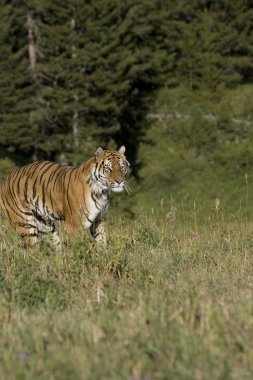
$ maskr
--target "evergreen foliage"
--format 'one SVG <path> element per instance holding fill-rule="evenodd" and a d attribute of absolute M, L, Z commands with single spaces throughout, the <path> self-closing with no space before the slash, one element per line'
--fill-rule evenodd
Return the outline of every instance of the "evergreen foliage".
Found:
<path fill-rule="evenodd" d="M 5 149 L 23 153 L 29 159 L 33 153 L 35 158 L 56 158 L 60 156 L 72 163 L 82 161 L 84 155 L 93 153 L 95 145 L 99 143 L 107 146 L 124 143 L 128 146 L 128 155 L 133 162 L 137 162 L 138 145 L 145 135 L 145 117 L 148 105 L 147 97 L 161 82 L 160 74 L 164 69 L 166 61 L 166 53 L 163 43 L 159 44 L 161 15 L 159 9 L 159 2 L 147 1 L 142 5 L 136 5 L 134 1 L 127 1 L 115 7 L 115 3 L 110 0 L 100 0 L 93 4 L 78 0 L 64 4 L 58 1 L 40 3 L 36 1 L 29 2 L 29 6 L 20 1 L 14 8 L 14 2 L 4 6 L 7 22 L 12 18 L 19 37 L 18 46 L 13 39 L 7 41 L 13 32 L 10 25 L 10 30 L 1 34 L 2 42 L 5 47 L 9 66 L 8 75 L 15 75 L 15 81 L 4 77 L 2 86 L 9 92 L 9 83 L 12 82 L 13 91 L 10 95 L 10 101 L 2 111 L 2 135 L 1 144 Z M 35 44 L 36 63 L 35 74 L 31 72 L 31 63 L 28 54 L 28 41 L 29 27 Z M 20 21 L 16 23 L 18 16 Z"/>
<path fill-rule="evenodd" d="M 253 14 L 250 1 L 240 0 L 232 3 L 226 0 L 215 2 L 204 0 L 195 0 L 190 3 L 185 0 L 170 1 L 156 0 L 147 0 L 137 3 L 133 0 L 118 2 L 111 0 L 99 0 L 95 2 L 76 0 L 69 2 L 32 0 L 28 2 L 21 0 L 1 1 L 0 37 L 1 49 L 0 72 L 0 145 L 2 158 L 7 157 L 19 165 L 32 159 L 49 159 L 78 164 L 94 152 L 94 148 L 100 144 L 108 148 L 125 143 L 133 169 L 133 173 L 136 177 L 140 166 L 139 149 L 140 143 L 145 140 L 148 126 L 147 113 L 153 106 L 158 88 L 187 88 L 193 95 L 196 91 L 204 94 L 221 94 L 227 88 L 232 88 L 252 80 L 253 68 L 252 60 Z M 194 127 L 206 137 L 204 142 L 183 122 L 179 134 L 191 145 L 196 139 L 197 150 L 211 150 L 213 142 L 218 137 L 220 126 L 212 125 L 211 137 L 205 130 L 209 127 L 196 116 Z"/>

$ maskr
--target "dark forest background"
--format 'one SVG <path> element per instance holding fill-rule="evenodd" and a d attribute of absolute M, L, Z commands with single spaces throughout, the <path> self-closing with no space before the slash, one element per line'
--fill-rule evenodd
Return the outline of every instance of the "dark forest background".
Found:
<path fill-rule="evenodd" d="M 96 147 L 114 148 L 123 144 L 127 147 L 127 155 L 132 165 L 132 175 L 142 188 L 142 196 L 136 194 L 136 201 L 149 205 L 175 193 L 182 199 L 210 194 L 212 199 L 228 194 L 230 200 L 239 192 L 249 188 L 253 161 L 252 137 L 253 133 L 253 2 L 245 0 L 221 0 L 217 1 L 197 0 L 145 0 L 138 2 L 131 0 L 98 0 L 94 1 L 74 0 L 65 2 L 58 0 L 7 1 L 1 0 L 0 16 L 0 173 L 2 178 L 15 166 L 39 159 L 48 159 L 76 166 L 94 154 Z"/>

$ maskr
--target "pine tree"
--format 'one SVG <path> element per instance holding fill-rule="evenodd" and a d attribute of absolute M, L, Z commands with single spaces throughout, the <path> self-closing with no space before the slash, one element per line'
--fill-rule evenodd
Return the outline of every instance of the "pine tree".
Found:
<path fill-rule="evenodd" d="M 14 0 L 2 5 L 3 16 L 1 19 L 2 26 L 0 36 L 4 54 L 1 64 L 1 72 L 5 73 L 1 77 L 2 96 L 1 109 L 1 123 L 0 125 L 2 152 L 8 151 L 12 157 L 20 162 L 24 157 L 26 161 L 38 157 L 38 147 L 40 135 L 44 135 L 43 126 L 43 122 L 46 116 L 43 100 L 40 96 L 40 86 L 37 63 L 38 56 L 38 36 L 39 32 L 37 22 L 35 10 L 31 1 L 29 5 L 22 1 Z"/>
<path fill-rule="evenodd" d="M 111 0 L 100 0 L 92 4 L 77 1 L 64 5 L 56 3 L 44 3 L 43 11 L 40 15 L 41 22 L 40 26 L 41 36 L 40 46 L 43 57 L 39 66 L 44 87 L 42 93 L 48 104 L 52 114 L 57 110 L 56 118 L 48 117 L 50 129 L 50 120 L 54 120 L 53 127 L 65 125 L 64 135 L 66 153 L 69 159 L 80 160 L 83 151 L 94 149 L 95 141 L 109 147 L 113 141 L 118 144 L 125 143 L 128 147 L 128 152 L 133 162 L 137 161 L 138 146 L 145 133 L 145 118 L 147 107 L 147 95 L 153 92 L 154 88 L 160 84 L 163 78 L 162 74 L 168 60 L 164 42 L 165 32 L 160 28 L 163 12 L 160 8 L 160 3 L 147 0 L 141 5 L 136 5 L 134 1 L 128 1 L 115 7 L 115 2 Z M 78 133 L 78 145 L 76 138 Z"/>
<path fill-rule="evenodd" d="M 27 95 L 32 93 L 32 83 L 30 80 L 28 70 L 28 54 L 26 36 L 27 38 L 26 19 L 24 9 L 21 9 L 21 3 L 17 1 L 15 5 L 19 7 L 14 11 L 13 5 L 8 2 L 2 4 L 1 11 L 1 26 L 0 30 L 1 58 L 0 69 L 2 74 L 0 78 L 1 92 L 1 143 L 11 154 L 18 154 L 22 151 L 30 152 L 31 143 L 36 132 L 33 125 L 29 123 L 27 116 L 31 109 L 31 105 L 26 101 Z"/>
<path fill-rule="evenodd" d="M 216 90 L 220 87 L 229 87 L 234 86 L 252 77 L 252 20 L 253 16 L 250 1 L 239 0 L 235 2 L 224 0 L 217 2 L 211 2 L 207 0 L 194 0 L 190 3 L 185 0 L 179 0 L 170 8 L 170 16 L 171 28 L 174 28 L 176 37 L 174 45 L 176 51 L 177 63 L 175 68 L 175 72 L 177 79 L 177 83 L 182 83 L 193 89 L 199 89 Z"/>

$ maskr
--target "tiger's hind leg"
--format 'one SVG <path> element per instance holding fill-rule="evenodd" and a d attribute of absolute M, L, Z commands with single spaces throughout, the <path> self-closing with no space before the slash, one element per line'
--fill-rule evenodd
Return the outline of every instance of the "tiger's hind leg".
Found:
<path fill-rule="evenodd" d="M 41 235 L 45 235 L 50 234 L 52 237 L 52 241 L 53 245 L 56 249 L 60 249 L 61 247 L 61 240 L 57 230 L 56 227 L 55 223 L 51 220 L 43 220 L 41 217 L 39 221 L 37 217 L 36 221 L 36 225 L 38 230 L 38 234 Z"/>
<path fill-rule="evenodd" d="M 30 222 L 25 221 L 23 222 L 19 222 L 15 224 L 15 228 L 17 232 L 21 237 L 23 240 L 25 247 L 32 247 L 38 243 L 38 235 L 39 233 L 36 225 Z"/>
<path fill-rule="evenodd" d="M 38 242 L 38 235 L 34 235 L 30 234 L 30 236 L 27 236 L 23 237 L 23 239 L 25 247 L 26 248 L 35 246 Z"/>
<path fill-rule="evenodd" d="M 55 250 L 60 250 L 62 246 L 60 237 L 58 231 L 55 229 L 56 230 L 52 231 L 52 236 L 53 246 L 57 249 Z"/>

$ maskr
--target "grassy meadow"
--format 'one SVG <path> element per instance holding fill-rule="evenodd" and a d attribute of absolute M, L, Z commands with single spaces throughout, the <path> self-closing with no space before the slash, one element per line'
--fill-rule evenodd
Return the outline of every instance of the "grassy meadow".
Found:
<path fill-rule="evenodd" d="M 152 209 L 137 215 L 134 220 L 117 216 L 115 210 L 111 210 L 107 226 L 109 237 L 108 249 L 97 250 L 85 232 L 73 243 L 66 243 L 61 252 L 53 252 L 49 240 L 44 239 L 38 247 L 25 252 L 15 234 L 3 221 L 1 225 L 0 260 L 0 347 L 0 379 L 57 379 L 61 380 L 94 379 L 117 379 L 140 380 L 163 379 L 253 379 L 253 223 L 243 218 L 240 211 L 224 216 L 220 204 L 217 199 L 212 208 L 201 217 L 196 202 L 190 211 L 177 207 Z"/>
<path fill-rule="evenodd" d="M 129 177 L 134 190 L 130 195 L 114 195 L 107 223 L 108 245 L 107 249 L 97 249 L 86 232 L 81 233 L 79 239 L 71 243 L 67 241 L 59 253 L 52 249 L 49 238 L 43 239 L 38 247 L 25 251 L 17 235 L 4 222 L 0 221 L 0 380 L 41 380 L 114 380 L 192 379 L 200 380 L 253 379 L 253 211 L 252 172 L 253 158 L 250 107 L 246 100 L 252 98 L 253 88 L 246 85 L 241 91 L 230 91 L 219 103 L 204 97 L 193 99 L 188 93 L 164 91 L 155 108 L 154 115 L 157 119 L 153 120 L 147 134 L 147 142 L 140 146 L 140 182 Z M 6 159 L 1 161 L 2 178 L 12 170 L 12 163 Z"/>

